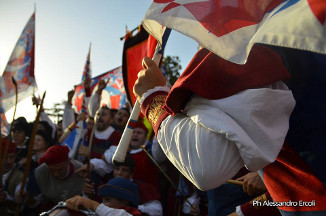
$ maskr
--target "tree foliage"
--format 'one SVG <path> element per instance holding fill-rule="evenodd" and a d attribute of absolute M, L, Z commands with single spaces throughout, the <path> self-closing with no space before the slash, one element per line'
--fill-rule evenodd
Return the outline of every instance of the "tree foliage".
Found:
<path fill-rule="evenodd" d="M 167 79 L 171 85 L 173 85 L 180 75 L 179 70 L 181 70 L 180 60 L 178 56 L 165 56 L 167 57 L 163 58 L 162 67 L 163 68 Z"/>

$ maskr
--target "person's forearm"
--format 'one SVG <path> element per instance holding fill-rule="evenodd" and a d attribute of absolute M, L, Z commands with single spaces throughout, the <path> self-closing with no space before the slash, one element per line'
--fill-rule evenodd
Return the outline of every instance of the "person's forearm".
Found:
<path fill-rule="evenodd" d="M 117 216 L 133 216 L 124 210 L 122 209 L 116 209 L 108 207 L 101 203 L 101 204 L 97 206 L 96 211 L 97 214 L 101 216 L 108 216 L 112 215 Z"/>
<path fill-rule="evenodd" d="M 96 113 L 96 112 L 99 108 L 100 107 L 101 95 L 97 93 L 96 93 L 92 95 L 89 100 L 88 104 L 88 108 L 89 114 L 91 117 L 95 117 Z"/>
<path fill-rule="evenodd" d="M 67 127 L 68 128 L 69 125 L 75 121 L 74 112 L 71 106 L 72 105 L 66 104 L 65 105 L 64 110 L 62 123 L 63 129 L 64 131 Z"/>

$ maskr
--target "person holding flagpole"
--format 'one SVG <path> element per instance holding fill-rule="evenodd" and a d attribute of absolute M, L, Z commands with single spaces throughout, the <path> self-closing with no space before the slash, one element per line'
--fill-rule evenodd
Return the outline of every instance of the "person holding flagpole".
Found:
<path fill-rule="evenodd" d="M 219 185 L 236 173 L 242 163 L 251 171 L 258 170 L 274 203 L 282 215 L 326 215 L 326 181 L 324 152 L 326 151 L 325 142 L 325 73 L 326 63 L 325 16 L 326 4 L 323 0 L 308 1 L 304 0 L 288 1 L 257 1 L 253 4 L 245 1 L 235 1 L 231 3 L 219 0 L 198 1 L 189 2 L 171 1 L 154 1 L 148 9 L 142 22 L 144 28 L 161 43 L 163 30 L 162 25 L 175 30 L 195 40 L 204 48 L 198 52 L 171 90 L 165 89 L 163 79 L 158 70 L 149 59 L 144 59 L 144 69 L 139 74 L 134 89 L 135 94 L 142 105 L 142 111 L 151 121 L 163 151 L 176 167 L 198 187 L 202 189 L 209 189 Z M 287 201 L 296 202 L 288 205 Z"/>
<path fill-rule="evenodd" d="M 295 106 L 295 101 L 292 93 L 282 80 L 288 80 L 290 76 L 282 61 L 281 57 L 266 46 L 254 45 L 245 65 L 237 65 L 221 58 L 206 49 L 199 50 L 171 90 L 166 87 L 164 78 L 158 68 L 150 58 L 143 58 L 143 69 L 139 73 L 134 88 L 134 92 L 141 105 L 141 109 L 152 124 L 161 147 L 171 162 L 196 186 L 202 190 L 209 190 L 217 187 L 236 174 L 239 169 L 244 165 L 251 171 L 259 171 L 264 178 L 265 184 L 275 200 L 275 195 L 279 194 L 278 200 L 286 198 L 299 202 L 300 199 L 307 201 L 316 200 L 316 213 L 323 211 L 326 198 L 324 185 L 317 179 L 285 140 L 289 127 L 290 116 Z M 296 211 L 314 211 L 305 206 L 282 207 L 281 213 L 286 212 L 296 215 Z M 303 181 L 306 186 L 303 191 L 296 189 L 296 185 L 302 185 Z M 289 181 L 290 175 L 295 176 L 297 184 L 292 185 L 294 180 Z M 272 180 L 278 174 L 278 185 Z M 288 164 L 286 168 L 281 164 Z M 291 194 L 289 190 L 298 195 Z"/>

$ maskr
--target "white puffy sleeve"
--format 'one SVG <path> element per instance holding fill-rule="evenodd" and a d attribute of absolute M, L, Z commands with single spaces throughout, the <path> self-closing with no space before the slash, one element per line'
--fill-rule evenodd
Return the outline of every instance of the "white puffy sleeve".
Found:
<path fill-rule="evenodd" d="M 163 151 L 176 168 L 195 185 L 202 190 L 208 190 L 219 186 L 235 175 L 242 166 L 246 165 L 249 170 L 254 171 L 258 170 L 275 160 L 283 144 L 289 125 L 289 118 L 295 104 L 291 91 L 290 92 L 282 81 L 259 89 L 249 89 L 229 97 L 217 100 L 209 100 L 195 95 L 187 104 L 184 110 L 184 113 L 173 116 L 169 116 L 161 123 L 157 138 Z"/>

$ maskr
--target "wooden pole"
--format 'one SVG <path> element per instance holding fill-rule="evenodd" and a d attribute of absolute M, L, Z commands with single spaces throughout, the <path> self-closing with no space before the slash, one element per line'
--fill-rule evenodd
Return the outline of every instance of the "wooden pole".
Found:
<path fill-rule="evenodd" d="M 29 146 L 28 151 L 27 159 L 24 172 L 23 178 L 20 190 L 19 191 L 19 195 L 22 196 L 24 188 L 26 184 L 27 178 L 28 177 L 31 165 L 32 156 L 33 152 L 33 147 L 36 134 L 39 122 L 41 111 L 42 113 L 44 99 L 46 94 L 46 92 L 44 92 L 38 112 L 36 118 L 34 122 L 33 129 L 31 137 Z M 18 206 L 16 207 L 15 216 L 18 216 L 20 212 L 20 206 Z"/>

